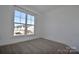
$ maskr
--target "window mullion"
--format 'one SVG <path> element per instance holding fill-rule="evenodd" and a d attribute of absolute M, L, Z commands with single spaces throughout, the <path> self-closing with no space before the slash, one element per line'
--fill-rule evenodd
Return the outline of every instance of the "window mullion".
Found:
<path fill-rule="evenodd" d="M 20 24 L 21 22 L 21 13 L 20 15 Z M 20 30 L 21 32 L 21 27 Z"/>
<path fill-rule="evenodd" d="M 26 14 L 25 25 L 25 34 L 27 34 L 27 16 Z"/>

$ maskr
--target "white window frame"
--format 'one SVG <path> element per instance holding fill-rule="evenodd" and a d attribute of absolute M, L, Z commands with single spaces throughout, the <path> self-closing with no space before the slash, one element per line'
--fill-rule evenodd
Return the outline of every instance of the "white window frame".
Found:
<path fill-rule="evenodd" d="M 34 16 L 34 34 L 27 35 L 27 31 L 26 33 L 27 29 L 27 19 L 24 21 L 26 21 L 25 24 L 25 34 L 23 35 L 16 35 L 19 36 L 28 36 L 35 35 L 35 20 L 36 18 L 34 13 L 30 11 L 20 7 L 16 6 L 13 7 L 16 9 L 13 10 L 13 37 L 14 35 L 14 23 L 15 25 L 14 19 L 15 15 L 14 14 L 15 14 L 15 10 L 28 14 Z M 15 35 L 15 37 L 16 37 L 16 36 Z"/>

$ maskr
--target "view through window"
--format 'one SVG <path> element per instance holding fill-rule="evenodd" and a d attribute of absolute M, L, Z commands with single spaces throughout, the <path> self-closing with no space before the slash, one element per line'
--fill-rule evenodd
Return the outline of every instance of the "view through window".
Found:
<path fill-rule="evenodd" d="M 34 16 L 30 14 L 27 14 L 23 12 L 16 10 L 15 9 L 14 16 L 14 36 L 23 35 L 28 34 L 26 35 L 30 35 L 34 34 Z"/>

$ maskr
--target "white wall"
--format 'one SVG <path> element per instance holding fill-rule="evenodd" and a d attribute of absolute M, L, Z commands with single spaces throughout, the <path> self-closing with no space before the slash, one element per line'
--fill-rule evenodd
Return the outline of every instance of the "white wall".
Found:
<path fill-rule="evenodd" d="M 60 8 L 59 8 L 55 10 L 53 10 L 45 14 L 44 17 L 45 17 L 42 24 L 43 26 L 42 25 L 43 31 L 41 36 L 50 40 L 52 40 L 64 43 L 72 47 L 78 48 L 77 49 L 79 52 L 79 7 L 77 6 L 65 6 Z"/>
<path fill-rule="evenodd" d="M 40 32 L 40 23 L 39 25 L 40 21 L 40 18 L 41 20 L 40 15 L 36 15 L 38 14 L 34 15 L 38 18 L 34 21 L 36 22 L 35 25 L 35 31 L 36 29 L 35 35 L 29 36 L 13 37 L 13 12 L 15 8 L 13 7 L 15 6 L 0 6 L 0 45 L 10 44 L 13 43 L 27 40 L 30 40 L 34 38 L 38 38 L 40 34 L 39 30 Z"/>

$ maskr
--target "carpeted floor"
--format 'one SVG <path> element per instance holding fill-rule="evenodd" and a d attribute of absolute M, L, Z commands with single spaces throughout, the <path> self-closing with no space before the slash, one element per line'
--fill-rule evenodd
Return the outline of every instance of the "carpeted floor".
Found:
<path fill-rule="evenodd" d="M 45 39 L 39 38 L 40 39 L 36 39 L 28 41 L 17 43 L 9 45 L 3 46 L 0 47 L 0 53 L 7 54 L 54 54 L 65 53 L 63 54 L 67 53 L 70 53 L 70 50 L 68 50 L 70 47 L 64 44 L 63 44 L 56 42 Z"/>

